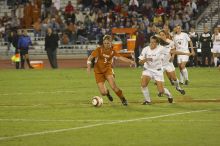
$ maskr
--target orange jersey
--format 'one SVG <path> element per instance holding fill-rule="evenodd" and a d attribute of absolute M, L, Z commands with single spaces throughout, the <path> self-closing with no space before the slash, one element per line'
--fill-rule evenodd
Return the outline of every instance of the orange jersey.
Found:
<path fill-rule="evenodd" d="M 103 49 L 105 48 L 99 47 L 97 49 L 93 51 L 91 55 L 96 58 L 95 62 L 94 71 L 96 73 L 105 73 L 107 70 L 112 68 L 113 57 L 120 57 L 120 53 L 119 55 L 115 50 L 112 49 L 108 50 Z"/>

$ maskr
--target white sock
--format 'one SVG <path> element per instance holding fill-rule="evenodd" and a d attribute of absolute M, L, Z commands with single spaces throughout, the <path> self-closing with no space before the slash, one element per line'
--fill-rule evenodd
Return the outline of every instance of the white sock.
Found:
<path fill-rule="evenodd" d="M 185 67 L 182 71 L 184 79 L 187 80 L 188 80 L 188 72 L 186 68 Z"/>
<path fill-rule="evenodd" d="M 172 96 L 168 89 L 166 88 L 164 88 L 164 93 L 168 98 L 172 98 Z"/>
<path fill-rule="evenodd" d="M 218 59 L 217 57 L 214 57 L 214 63 L 215 67 L 217 67 L 217 63 Z"/>
<path fill-rule="evenodd" d="M 152 102 L 151 101 L 149 93 L 148 87 L 142 87 L 141 89 L 144 96 L 144 101 Z"/>
<path fill-rule="evenodd" d="M 184 83 L 183 78 L 182 71 L 180 71 L 180 81 L 178 82 Z"/>

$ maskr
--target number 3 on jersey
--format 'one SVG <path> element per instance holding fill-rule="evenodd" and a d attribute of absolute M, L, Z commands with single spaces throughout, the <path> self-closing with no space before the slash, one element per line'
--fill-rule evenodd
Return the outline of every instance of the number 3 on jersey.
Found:
<path fill-rule="evenodd" d="M 107 58 L 104 58 L 104 63 L 107 63 Z"/>

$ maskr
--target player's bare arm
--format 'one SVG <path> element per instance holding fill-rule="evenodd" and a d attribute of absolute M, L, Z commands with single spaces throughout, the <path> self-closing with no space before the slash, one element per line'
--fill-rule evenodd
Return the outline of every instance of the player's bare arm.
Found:
<path fill-rule="evenodd" d="M 191 40 L 190 39 L 189 43 L 191 50 L 192 55 L 194 56 L 195 54 L 193 44 Z"/>
<path fill-rule="evenodd" d="M 118 59 L 124 62 L 129 63 L 132 65 L 135 65 L 135 62 L 125 57 L 121 56 L 119 57 L 118 58 Z"/>
<path fill-rule="evenodd" d="M 139 63 L 143 65 L 145 62 L 151 62 L 152 60 L 152 58 L 146 58 L 142 60 L 139 60 Z"/>
<path fill-rule="evenodd" d="M 87 72 L 90 76 L 91 70 L 91 63 L 93 62 L 91 62 L 94 57 L 91 55 L 90 55 L 87 60 Z"/>

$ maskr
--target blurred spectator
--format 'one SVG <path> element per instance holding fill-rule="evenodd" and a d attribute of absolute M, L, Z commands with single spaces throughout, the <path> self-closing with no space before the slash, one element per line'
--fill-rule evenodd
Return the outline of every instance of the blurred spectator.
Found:
<path fill-rule="evenodd" d="M 0 25 L 0 39 L 3 38 L 3 37 L 5 33 L 5 27 L 1 22 Z"/>
<path fill-rule="evenodd" d="M 4 17 L 3 15 L 1 22 L 2 20 L 3 25 L 7 25 L 8 23 L 11 19 L 11 17 L 9 17 L 7 12 L 4 12 Z"/>
<path fill-rule="evenodd" d="M 182 18 L 182 22 L 183 26 L 182 26 L 184 30 L 188 32 L 190 27 L 190 20 L 191 20 L 188 14 L 185 12 L 184 14 L 183 12 Z"/>
<path fill-rule="evenodd" d="M 76 21 L 77 22 L 84 22 L 85 17 L 82 12 L 83 11 L 77 10 L 75 11 Z"/>
<path fill-rule="evenodd" d="M 153 19 L 153 23 L 157 26 L 159 27 L 162 26 L 163 22 L 161 15 L 160 15 L 156 13 L 156 14 Z"/>
<path fill-rule="evenodd" d="M 61 40 L 61 44 L 66 45 L 68 45 L 70 43 L 68 35 L 64 32 L 62 35 Z"/>
<path fill-rule="evenodd" d="M 139 4 L 138 0 L 130 0 L 129 3 L 129 10 L 132 11 L 136 11 L 139 6 Z"/>
<path fill-rule="evenodd" d="M 26 3 L 24 9 L 24 27 L 26 28 L 30 28 L 30 27 L 32 23 L 33 15 L 32 11 L 33 13 L 32 8 L 32 7 L 31 3 Z"/>
<path fill-rule="evenodd" d="M 42 28 L 41 24 L 41 20 L 39 17 L 38 20 L 33 24 L 34 32 L 34 37 L 36 38 L 37 37 L 41 37 L 41 26 Z"/>
<path fill-rule="evenodd" d="M 20 20 L 20 25 L 22 29 L 24 25 L 24 18 L 23 20 L 24 16 L 24 9 L 23 5 L 19 4 L 21 5 L 18 5 L 18 7 L 15 11 L 15 13 L 18 19 Z"/>
<path fill-rule="evenodd" d="M 75 44 L 77 40 L 77 26 L 71 22 L 71 23 L 67 26 L 66 33 L 68 36 L 69 40 L 71 44 Z"/>
<path fill-rule="evenodd" d="M 70 14 L 75 12 L 75 10 L 71 2 L 72 1 L 69 1 L 65 8 L 65 15 Z"/>
<path fill-rule="evenodd" d="M 190 17 L 193 16 L 193 9 L 190 5 L 190 3 L 187 3 L 185 8 L 184 9 L 184 13 L 185 11 L 188 15 L 189 14 Z"/>
<path fill-rule="evenodd" d="M 34 4 L 36 4 L 39 10 L 41 9 L 42 1 L 43 0 L 34 0 Z"/>
<path fill-rule="evenodd" d="M 60 0 L 54 0 L 52 1 L 57 11 L 61 10 L 60 9 Z"/>
<path fill-rule="evenodd" d="M 50 28 L 51 28 L 53 32 L 58 33 L 60 29 L 59 23 L 58 23 L 54 17 L 53 17 L 49 23 L 50 24 L 48 24 Z"/>
<path fill-rule="evenodd" d="M 70 22 L 75 23 L 76 19 L 75 13 L 71 12 L 71 13 L 65 15 L 65 21 L 68 25 Z"/>
<path fill-rule="evenodd" d="M 120 3 L 116 3 L 114 9 L 114 10 L 116 13 L 120 13 L 122 8 Z"/>
<path fill-rule="evenodd" d="M 33 23 L 37 22 L 40 17 L 40 9 L 39 9 L 37 4 L 34 4 L 34 6 L 32 10 L 33 22 Z"/>
<path fill-rule="evenodd" d="M 163 5 L 159 5 L 159 6 L 156 10 L 156 14 L 160 15 L 161 16 L 165 14 L 165 11 L 163 7 L 161 6 Z"/>

